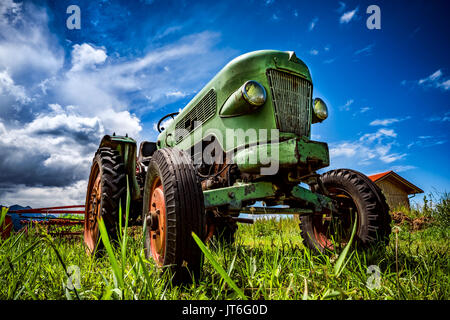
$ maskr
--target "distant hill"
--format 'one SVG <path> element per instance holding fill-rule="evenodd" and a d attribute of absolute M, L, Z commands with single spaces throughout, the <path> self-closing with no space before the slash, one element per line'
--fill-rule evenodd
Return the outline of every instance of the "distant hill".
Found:
<path fill-rule="evenodd" d="M 32 209 L 32 207 L 28 206 L 24 207 L 17 204 L 16 204 L 14 205 L 13 205 L 9 207 L 9 211 L 21 210 L 26 209 Z M 2 206 L 0 205 L 0 207 L 4 207 Z"/>

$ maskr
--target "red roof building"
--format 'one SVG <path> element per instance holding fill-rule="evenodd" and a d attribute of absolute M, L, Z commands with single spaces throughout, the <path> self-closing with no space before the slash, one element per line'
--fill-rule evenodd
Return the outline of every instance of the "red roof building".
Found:
<path fill-rule="evenodd" d="M 386 172 L 374 174 L 368 177 L 379 186 L 385 196 L 389 206 L 391 210 L 395 208 L 400 206 L 404 206 L 410 209 L 409 196 L 414 194 L 423 193 L 424 191 L 399 175 L 392 170 Z"/>

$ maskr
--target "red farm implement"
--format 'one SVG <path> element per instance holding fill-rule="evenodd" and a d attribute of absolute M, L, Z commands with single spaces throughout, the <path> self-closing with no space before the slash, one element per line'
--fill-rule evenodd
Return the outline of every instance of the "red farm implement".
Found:
<path fill-rule="evenodd" d="M 36 225 L 44 226 L 49 234 L 57 236 L 78 235 L 84 234 L 78 227 L 75 231 L 73 226 L 79 226 L 84 225 L 84 205 L 74 205 L 72 206 L 65 206 L 41 208 L 16 210 L 9 211 L 8 213 L 17 222 L 13 225 L 18 228 L 25 227 L 32 227 Z"/>

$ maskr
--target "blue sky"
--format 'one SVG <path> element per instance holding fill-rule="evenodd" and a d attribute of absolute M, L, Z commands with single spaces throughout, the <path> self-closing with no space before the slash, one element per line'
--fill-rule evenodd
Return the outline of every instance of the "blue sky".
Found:
<path fill-rule="evenodd" d="M 6 155 L 0 162 L 0 203 L 42 206 L 83 202 L 90 162 L 102 135 L 114 131 L 120 134 L 128 133 L 139 141 L 156 138 L 155 123 L 162 115 L 180 109 L 231 59 L 246 52 L 263 49 L 292 50 L 310 67 L 314 84 L 314 95 L 324 98 L 330 108 L 330 118 L 312 127 L 313 138 L 330 143 L 331 168 L 348 167 L 370 174 L 393 169 L 428 193 L 450 191 L 449 146 L 450 107 L 449 22 L 446 16 L 450 7 L 448 1 L 262 1 L 251 0 L 231 1 L 36 1 L 16 2 L 5 0 L 0 5 L 0 147 Z M 70 30 L 66 28 L 67 6 L 77 4 L 81 11 L 81 30 Z M 366 8 L 374 3 L 381 8 L 381 30 L 368 30 Z"/>

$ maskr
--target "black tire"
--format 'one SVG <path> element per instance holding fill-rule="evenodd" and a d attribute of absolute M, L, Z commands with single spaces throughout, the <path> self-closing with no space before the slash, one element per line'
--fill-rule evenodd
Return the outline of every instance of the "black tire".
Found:
<path fill-rule="evenodd" d="M 111 240 L 116 240 L 118 235 L 119 211 L 119 202 L 122 206 L 122 213 L 125 206 L 126 184 L 126 176 L 123 161 L 119 152 L 108 147 L 103 147 L 98 149 L 94 157 L 89 180 L 86 196 L 84 241 L 88 248 L 88 253 L 94 253 L 96 245 L 98 243 L 97 252 L 102 252 L 103 248 L 102 241 L 98 242 L 99 238 L 99 230 L 96 220 L 99 215 L 103 219 L 108 235 Z M 97 177 L 99 182 L 100 191 L 95 198 L 96 204 L 93 206 L 92 192 L 95 187 Z"/>
<path fill-rule="evenodd" d="M 349 237 L 352 225 L 350 213 L 356 211 L 358 216 L 358 223 L 354 242 L 359 247 L 365 248 L 377 246 L 383 246 L 383 249 L 389 242 L 389 236 L 391 232 L 391 219 L 388 206 L 385 198 L 379 187 L 366 176 L 359 172 L 348 169 L 338 169 L 324 173 L 320 178 L 322 183 L 332 197 L 341 204 L 342 214 L 340 218 L 341 224 L 346 231 L 346 238 L 341 239 L 345 242 Z M 336 230 L 331 227 L 329 222 L 325 222 L 323 216 L 319 214 L 308 215 L 301 217 L 301 222 L 300 227 L 304 245 L 309 248 L 320 252 L 324 252 L 335 249 L 331 243 L 331 239 L 330 235 L 336 236 Z"/>
<path fill-rule="evenodd" d="M 199 280 L 203 262 L 203 254 L 191 235 L 193 231 L 202 240 L 205 232 L 205 214 L 203 193 L 200 182 L 197 178 L 196 171 L 188 154 L 181 150 L 169 148 L 164 148 L 156 151 L 153 155 L 148 167 L 144 191 L 143 210 L 143 219 L 146 226 L 145 235 L 145 251 L 147 258 L 151 258 L 160 266 L 168 266 L 171 270 L 173 277 L 171 281 L 175 284 L 192 282 L 192 279 Z M 149 212 L 153 212 L 154 221 L 155 226 L 147 219 L 153 215 Z M 163 198 L 163 201 L 157 199 L 156 196 Z M 155 227 L 159 229 L 152 231 Z M 155 193 L 159 191 L 159 196 Z"/>

